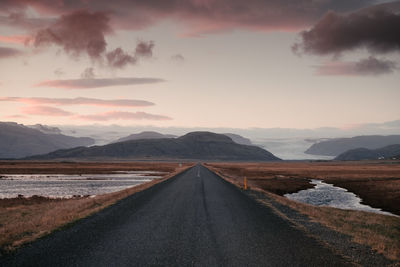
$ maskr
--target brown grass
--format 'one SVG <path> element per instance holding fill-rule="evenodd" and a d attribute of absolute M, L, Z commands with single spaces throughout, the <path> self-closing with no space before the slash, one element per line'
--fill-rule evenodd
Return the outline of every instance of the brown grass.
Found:
<path fill-rule="evenodd" d="M 239 183 L 243 183 L 243 177 L 247 176 L 250 186 L 257 187 L 267 191 L 281 195 L 288 193 L 296 192 L 300 190 L 310 188 L 309 179 L 320 179 L 353 192 L 359 196 L 365 204 L 386 210 L 395 214 L 400 215 L 400 161 L 390 161 L 384 162 L 376 161 L 366 162 L 314 162 L 306 163 L 302 162 L 296 163 L 285 162 L 279 163 L 213 163 L 208 165 L 222 172 L 227 176 L 237 180 Z"/>
<path fill-rule="evenodd" d="M 59 162 L 27 161 L 0 161 L 0 175 L 3 174 L 108 174 L 114 171 L 154 171 L 169 172 L 174 171 L 178 164 L 175 162 Z M 185 163 L 186 165 L 191 163 Z"/>
<path fill-rule="evenodd" d="M 0 200 L 0 248 L 4 251 L 9 251 L 14 249 L 24 243 L 29 242 L 48 234 L 56 229 L 88 216 L 105 208 L 128 196 L 140 191 L 144 190 L 173 176 L 193 165 L 188 162 L 181 167 L 176 163 L 146 163 L 145 170 L 150 170 L 150 165 L 153 171 L 164 171 L 169 170 L 167 175 L 163 179 L 159 179 L 117 192 L 92 197 L 67 199 L 50 199 L 41 197 L 6 199 Z M 143 168 L 143 163 L 129 163 L 131 169 Z M 43 167 L 34 166 L 30 166 L 31 169 L 47 170 L 47 165 L 40 165 Z M 121 170 L 114 164 L 112 170 Z M 89 167 L 95 169 L 93 165 Z"/>
<path fill-rule="evenodd" d="M 270 192 L 268 185 L 262 188 L 257 187 L 257 183 L 253 183 L 254 189 L 263 192 L 279 203 L 286 205 L 299 212 L 308 216 L 311 220 L 322 224 L 334 230 L 345 234 L 351 236 L 354 242 L 367 245 L 378 252 L 393 260 L 400 260 L 400 218 L 359 211 L 344 210 L 327 207 L 318 207 L 290 200 L 276 194 Z M 357 184 L 362 183 L 368 177 L 378 177 L 384 181 L 389 178 L 388 188 L 397 188 L 398 184 L 396 179 L 393 187 L 391 178 L 399 177 L 399 165 L 382 165 L 375 163 L 366 164 L 347 163 L 343 164 L 335 163 L 297 163 L 249 164 L 207 164 L 206 165 L 218 173 L 225 179 L 239 187 L 243 187 L 243 175 L 252 174 L 254 169 L 258 172 L 257 176 L 264 177 L 268 180 L 277 175 L 286 175 L 298 177 L 305 176 L 311 178 L 320 178 L 328 177 L 332 179 L 334 178 L 346 184 L 346 182 L 357 181 Z M 380 192 L 386 187 L 382 184 L 380 189 L 370 189 L 370 191 L 363 190 L 366 195 L 368 192 Z M 381 172 L 376 171 L 379 165 L 381 168 Z M 366 183 L 364 189 L 371 185 Z M 390 194 L 398 195 L 399 191 Z M 386 196 L 388 200 L 394 196 Z M 261 173 L 265 170 L 265 174 Z"/>

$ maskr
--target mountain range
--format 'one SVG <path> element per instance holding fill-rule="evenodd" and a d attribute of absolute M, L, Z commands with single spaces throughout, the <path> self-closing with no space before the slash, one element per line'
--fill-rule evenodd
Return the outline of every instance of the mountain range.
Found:
<path fill-rule="evenodd" d="M 349 150 L 361 148 L 372 149 L 376 149 L 395 144 L 400 144 L 400 135 L 390 135 L 386 136 L 378 135 L 370 135 L 368 136 L 358 136 L 350 138 L 337 138 L 329 140 L 323 141 L 313 144 L 310 148 L 305 151 L 305 153 L 315 155 L 333 156 L 337 156 Z"/>
<path fill-rule="evenodd" d="M 0 158 L 20 158 L 34 155 L 47 153 L 55 150 L 75 147 L 80 146 L 88 146 L 94 144 L 94 140 L 92 138 L 82 137 L 78 138 L 59 134 L 47 134 L 37 129 L 36 129 L 12 122 L 0 122 Z"/>
<path fill-rule="evenodd" d="M 110 144 L 102 146 L 81 147 L 59 150 L 43 155 L 29 157 L 28 159 L 43 159 L 47 160 L 56 159 L 138 159 L 165 159 L 208 160 L 245 161 L 273 161 L 280 160 L 271 153 L 259 147 L 246 145 L 237 144 L 229 137 L 225 135 L 208 132 L 192 132 L 177 138 L 146 139 L 132 140 Z"/>
<path fill-rule="evenodd" d="M 372 149 L 361 148 L 353 149 L 345 152 L 336 157 L 335 160 L 369 160 L 386 159 L 397 158 L 400 154 L 400 144 L 394 144 L 396 145 L 392 145 L 386 146 L 378 149 L 370 150 Z"/>

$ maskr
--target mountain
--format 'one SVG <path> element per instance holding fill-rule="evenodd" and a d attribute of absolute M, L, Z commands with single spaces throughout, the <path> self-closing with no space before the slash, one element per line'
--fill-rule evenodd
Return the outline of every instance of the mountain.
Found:
<path fill-rule="evenodd" d="M 143 132 L 136 134 L 132 134 L 130 135 L 119 139 L 112 143 L 122 142 L 131 140 L 148 139 L 155 139 L 170 138 L 174 138 L 178 136 L 167 134 L 163 134 L 153 131 L 143 131 Z"/>
<path fill-rule="evenodd" d="M 86 146 L 94 144 L 94 139 L 83 137 L 79 138 L 58 134 L 46 134 L 36 129 L 12 122 L 0 122 L 0 158 L 20 158 L 38 154 L 42 154 L 64 148 L 70 148 L 80 146 Z"/>
<path fill-rule="evenodd" d="M 389 159 L 397 156 L 400 155 L 400 144 L 394 144 L 396 145 L 391 145 L 381 148 L 373 150 L 368 149 L 364 148 L 353 149 L 345 152 L 336 157 L 335 160 L 366 160 L 385 159 Z"/>
<path fill-rule="evenodd" d="M 123 142 L 114 143 L 102 146 L 84 147 L 70 149 L 60 150 L 44 155 L 30 157 L 29 159 L 59 159 L 72 158 L 95 159 L 177 159 L 200 160 L 219 160 L 242 161 L 266 161 L 281 160 L 267 151 L 255 146 L 241 145 L 233 142 L 231 138 L 221 134 L 217 134 L 209 132 L 192 132 L 178 138 L 149 139 L 131 140 Z"/>
<path fill-rule="evenodd" d="M 358 136 L 350 138 L 340 138 L 328 140 L 313 144 L 310 148 L 305 151 L 305 153 L 314 155 L 337 156 L 340 154 L 352 149 L 363 148 L 371 149 L 375 149 L 394 144 L 400 144 L 400 135 L 392 135 L 386 136 L 374 135 L 369 136 Z"/>
<path fill-rule="evenodd" d="M 40 131 L 46 134 L 61 134 L 61 130 L 58 128 L 40 124 L 37 124 L 33 125 L 28 125 L 27 127 L 35 129 Z"/>
<path fill-rule="evenodd" d="M 225 133 L 223 134 L 231 138 L 235 143 L 245 145 L 253 145 L 253 144 L 250 139 L 244 137 L 240 135 L 231 133 Z"/>

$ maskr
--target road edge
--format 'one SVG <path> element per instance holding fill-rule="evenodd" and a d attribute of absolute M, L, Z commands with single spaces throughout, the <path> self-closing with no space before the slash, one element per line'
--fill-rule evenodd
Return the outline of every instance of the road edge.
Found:
<path fill-rule="evenodd" d="M 241 192 L 251 198 L 258 203 L 271 209 L 276 214 L 283 219 L 291 223 L 293 227 L 303 232 L 308 236 L 314 239 L 322 245 L 326 247 L 336 254 L 346 259 L 353 264 L 364 266 L 400 266 L 400 262 L 389 259 L 383 255 L 376 252 L 370 247 L 366 245 L 355 243 L 352 241 L 352 237 L 329 228 L 318 222 L 312 220 L 306 215 L 290 207 L 283 202 L 278 202 L 273 195 L 275 195 L 262 189 L 254 187 L 245 191 L 243 185 L 225 175 L 213 167 L 203 163 L 202 165 L 221 179 L 233 185 L 241 190 Z M 312 228 L 316 228 L 316 230 L 309 230 Z"/>
<path fill-rule="evenodd" d="M 2 257 L 6 257 L 15 253 L 20 249 L 29 245 L 37 241 L 47 237 L 59 231 L 72 227 L 76 224 L 97 214 L 108 209 L 129 197 L 139 193 L 142 193 L 154 187 L 165 183 L 186 172 L 195 166 L 195 164 L 189 166 L 180 168 L 162 178 L 154 180 L 135 186 L 127 188 L 123 190 L 105 194 L 99 196 L 99 197 L 110 196 L 114 194 L 121 194 L 121 196 L 111 200 L 102 205 L 97 209 L 85 215 L 78 218 L 74 218 L 54 228 L 52 228 L 45 232 L 30 239 L 24 241 L 14 246 L 10 246 L 6 249 L 0 247 L 0 260 Z M 129 192 L 132 190 L 134 192 Z"/>

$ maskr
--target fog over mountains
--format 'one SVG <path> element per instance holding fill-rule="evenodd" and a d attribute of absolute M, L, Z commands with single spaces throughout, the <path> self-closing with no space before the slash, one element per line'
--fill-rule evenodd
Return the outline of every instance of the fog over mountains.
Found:
<path fill-rule="evenodd" d="M 392 135 L 386 136 L 374 135 L 369 136 L 358 136 L 350 138 L 340 138 L 322 141 L 312 145 L 310 148 L 305 151 L 305 153 L 316 155 L 336 156 L 349 150 L 360 148 L 371 149 L 376 149 L 384 147 L 389 145 L 400 144 L 400 135 Z"/>
<path fill-rule="evenodd" d="M 378 124 L 365 124 L 343 129 L 326 127 L 314 129 L 262 128 L 237 129 L 233 128 L 191 128 L 140 126 L 100 125 L 68 126 L 64 125 L 52 126 L 39 124 L 27 126 L 10 122 L 0 124 L 1 132 L 4 136 L 0 143 L 2 150 L 0 158 L 18 158 L 32 155 L 48 153 L 63 148 L 71 148 L 79 146 L 101 145 L 130 140 L 148 139 L 175 138 L 186 134 L 191 131 L 204 130 L 210 131 L 228 136 L 237 144 L 256 145 L 272 153 L 279 158 L 292 160 L 317 159 L 324 159 L 329 160 L 350 149 L 362 148 L 375 149 L 388 145 L 400 143 L 400 120 Z M 353 138 L 355 132 L 367 135 L 371 133 L 385 135 L 396 133 L 398 137 L 373 136 L 362 136 Z M 23 128 L 24 137 L 20 134 Z M 15 131 L 16 125 L 19 130 Z"/>
<path fill-rule="evenodd" d="M 97 140 L 97 144 L 105 144 L 116 140 L 119 138 L 127 136 L 133 133 L 137 133 L 145 131 L 153 131 L 165 134 L 169 134 L 181 136 L 189 132 L 200 131 L 208 131 L 218 133 L 234 133 L 253 140 L 266 138 L 270 139 L 301 138 L 335 138 L 350 137 L 362 135 L 393 135 L 400 134 L 400 120 L 381 123 L 370 123 L 350 126 L 343 128 L 325 127 L 310 129 L 280 128 L 227 128 L 205 127 L 157 127 L 149 125 L 141 126 L 102 125 L 95 124 L 91 125 L 55 125 L 61 130 L 63 134 L 75 136 L 86 136 L 91 137 Z"/>

